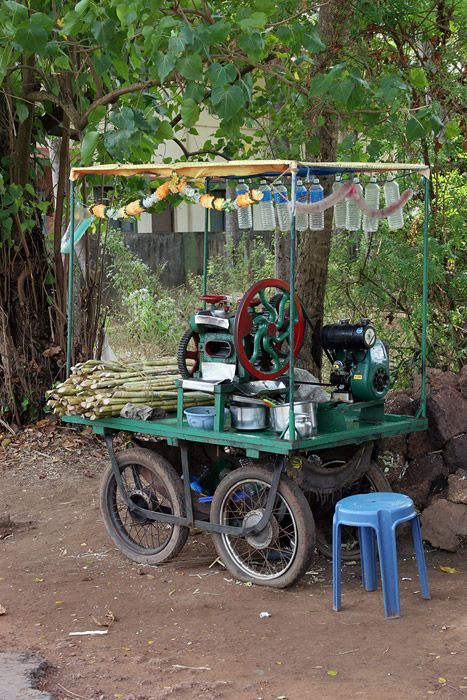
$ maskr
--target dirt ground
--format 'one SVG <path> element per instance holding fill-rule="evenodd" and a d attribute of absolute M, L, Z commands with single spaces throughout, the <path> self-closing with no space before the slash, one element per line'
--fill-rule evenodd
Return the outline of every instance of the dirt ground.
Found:
<path fill-rule="evenodd" d="M 309 572 L 296 587 L 280 591 L 238 583 L 219 565 L 209 536 L 192 533 L 184 550 L 173 562 L 154 568 L 131 563 L 115 549 L 104 528 L 98 506 L 99 477 L 107 460 L 103 445 L 93 436 L 43 422 L 12 440 L 5 434 L 0 442 L 0 549 L 0 604 L 7 612 L 0 616 L 0 650 L 30 650 L 43 656 L 50 665 L 41 687 L 58 699 L 112 700 L 119 697 L 126 700 L 212 700 L 300 700 L 357 698 L 383 700 L 435 696 L 441 699 L 467 697 L 467 556 L 436 551 L 426 552 L 432 600 L 421 600 L 415 563 L 408 542 L 401 543 L 400 573 L 402 618 L 385 622 L 381 592 L 367 593 L 362 590 L 358 565 L 345 565 L 342 612 L 333 613 L 330 563 L 317 555 Z M 108 630 L 102 636 L 68 636 L 71 631 Z M 271 613 L 269 618 L 260 619 L 262 610 Z M 445 574 L 439 566 L 455 569 Z"/>

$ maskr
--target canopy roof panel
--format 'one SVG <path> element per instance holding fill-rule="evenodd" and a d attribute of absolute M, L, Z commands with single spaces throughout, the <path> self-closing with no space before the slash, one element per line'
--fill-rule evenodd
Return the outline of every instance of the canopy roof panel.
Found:
<path fill-rule="evenodd" d="M 323 175 L 341 173 L 365 173 L 391 171 L 400 171 L 417 172 L 429 178 L 430 170 L 425 164 L 382 163 L 328 162 L 300 162 L 288 160 L 243 160 L 238 161 L 214 162 L 189 162 L 134 164 L 107 164 L 84 167 L 75 167 L 71 169 L 70 179 L 74 181 L 86 175 L 112 175 L 128 177 L 135 175 L 152 175 L 162 177 L 170 177 L 173 172 L 186 177 L 196 179 L 210 177 L 240 178 L 255 176 L 278 176 L 289 173 L 295 170 L 302 178 L 308 174 Z"/>

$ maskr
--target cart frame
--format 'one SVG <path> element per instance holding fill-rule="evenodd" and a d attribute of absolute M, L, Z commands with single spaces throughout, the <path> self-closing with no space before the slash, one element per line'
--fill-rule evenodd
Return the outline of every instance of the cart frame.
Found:
<path fill-rule="evenodd" d="M 72 168 L 70 178 L 69 272 L 66 371 L 69 376 L 72 360 L 73 311 L 73 278 L 75 231 L 74 213 L 75 203 L 75 184 L 78 178 L 88 175 L 118 175 L 125 176 L 149 174 L 158 177 L 171 177 L 172 172 L 197 179 L 203 176 L 207 193 L 212 177 L 222 177 L 228 179 L 267 177 L 291 175 L 290 272 L 290 319 L 294 318 L 294 306 L 297 238 L 295 224 L 296 184 L 298 176 L 317 175 L 371 173 L 394 171 L 419 173 L 424 179 L 423 268 L 421 356 L 421 386 L 420 405 L 415 417 L 384 414 L 384 399 L 343 406 L 353 417 L 354 424 L 341 431 L 322 433 L 303 439 L 284 439 L 268 430 L 258 434 L 223 430 L 224 404 L 229 393 L 220 385 L 215 387 L 214 396 L 216 415 L 214 430 L 208 431 L 189 427 L 183 417 L 183 389 L 180 383 L 178 391 L 177 416 L 148 421 L 134 420 L 117 417 L 91 420 L 77 416 L 65 416 L 64 422 L 90 425 L 96 433 L 104 436 L 118 488 L 129 510 L 145 518 L 187 526 L 195 526 L 208 531 L 243 536 L 260 532 L 266 525 L 271 514 L 286 456 L 295 452 L 316 451 L 330 447 L 353 444 L 360 444 L 391 436 L 426 430 L 426 373 L 428 294 L 429 182 L 429 170 L 425 165 L 392 163 L 314 163 L 276 160 L 272 161 L 232 161 L 225 163 L 216 162 L 133 165 L 108 165 Z M 190 487 L 188 448 L 190 442 L 212 444 L 225 447 L 241 448 L 249 458 L 257 458 L 264 454 L 274 455 L 274 474 L 264 515 L 255 526 L 240 528 L 194 519 Z M 113 450 L 112 435 L 119 431 L 145 434 L 165 439 L 169 445 L 180 448 L 181 456 L 186 514 L 182 517 L 151 511 L 132 502 L 125 493 L 116 457 Z M 294 323 L 290 323 L 289 338 L 288 398 L 290 406 L 289 417 L 289 436 L 295 436 L 294 388 Z M 205 211 L 202 294 L 206 295 L 208 282 L 209 209 Z M 342 410 L 342 406 L 336 405 L 334 411 Z"/>

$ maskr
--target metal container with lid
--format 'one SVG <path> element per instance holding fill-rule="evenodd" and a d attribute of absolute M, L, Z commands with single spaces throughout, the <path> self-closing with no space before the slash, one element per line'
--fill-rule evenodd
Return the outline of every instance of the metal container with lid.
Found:
<path fill-rule="evenodd" d="M 270 409 L 270 415 L 271 427 L 275 432 L 280 433 L 287 429 L 289 422 L 289 413 L 290 403 L 285 403 L 271 408 Z M 298 415 L 306 415 L 311 421 L 311 433 L 316 432 L 317 426 L 317 422 L 316 403 L 309 401 L 302 402 L 295 402 L 294 407 L 295 417 L 297 422 Z"/>

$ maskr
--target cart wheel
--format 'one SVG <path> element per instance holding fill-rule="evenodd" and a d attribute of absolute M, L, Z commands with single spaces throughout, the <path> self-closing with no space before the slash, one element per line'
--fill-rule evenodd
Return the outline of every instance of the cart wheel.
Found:
<path fill-rule="evenodd" d="M 199 368 L 199 354 L 198 347 L 200 339 L 200 335 L 189 328 L 185 332 L 180 340 L 177 352 L 177 366 L 183 379 L 191 379 L 198 370 Z M 194 360 L 194 364 L 189 368 L 186 361 L 188 359 Z"/>
<path fill-rule="evenodd" d="M 335 504 L 342 498 L 360 493 L 392 491 L 389 481 L 376 463 L 371 462 L 367 471 L 337 494 L 332 496 L 314 511 L 316 520 L 316 545 L 319 552 L 328 558 L 332 559 L 332 522 Z M 360 556 L 358 537 L 358 529 L 350 526 L 342 526 L 341 530 L 342 536 L 342 559 L 347 560 L 359 560 Z"/>
<path fill-rule="evenodd" d="M 238 579 L 277 588 L 284 588 L 293 584 L 305 573 L 313 556 L 315 544 L 315 528 L 312 514 L 303 492 L 286 475 L 282 475 L 271 519 L 263 531 L 245 538 L 224 534 L 214 534 L 215 546 L 221 559 L 230 572 Z M 221 481 L 214 495 L 211 508 L 211 521 L 232 526 L 253 525 L 259 521 L 263 514 L 272 480 L 272 471 L 266 467 L 250 466 L 235 470 Z"/>
<path fill-rule="evenodd" d="M 150 520 L 131 512 L 118 492 L 117 484 L 110 465 L 102 481 L 100 497 L 101 510 L 106 528 L 117 547 L 130 559 L 139 563 L 152 564 L 165 562 L 179 553 L 187 540 L 189 528 Z M 153 452 L 146 449 L 139 448 L 128 450 L 116 457 L 125 487 L 131 500 L 142 507 L 154 511 L 181 516 L 185 514 L 182 484 L 179 476 L 167 460 Z"/>

